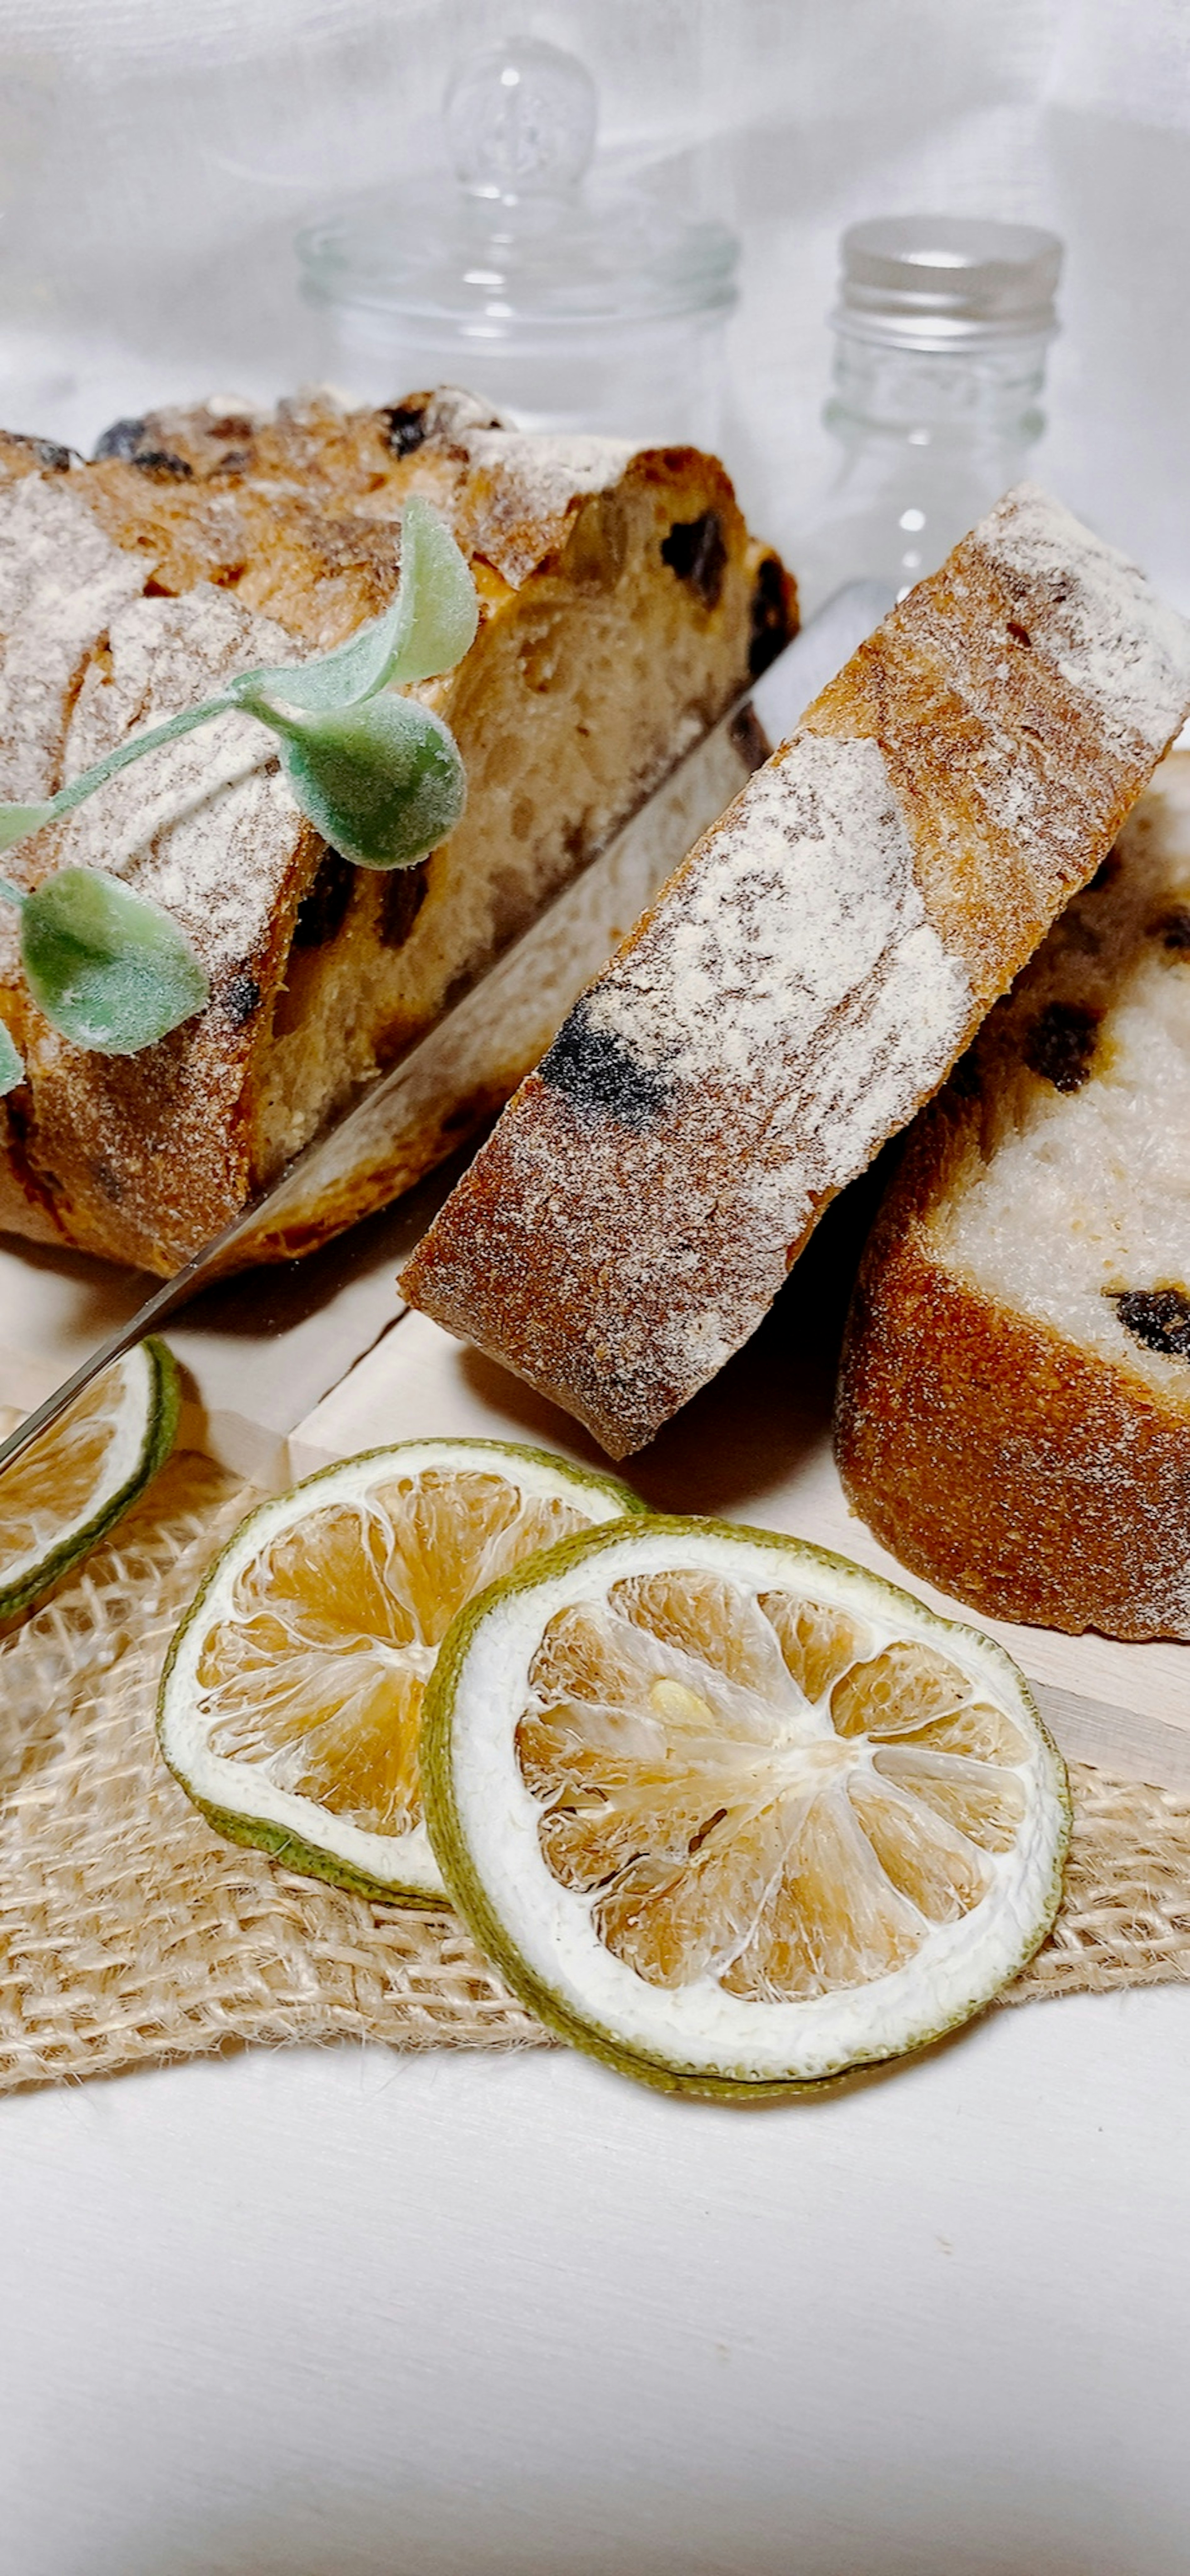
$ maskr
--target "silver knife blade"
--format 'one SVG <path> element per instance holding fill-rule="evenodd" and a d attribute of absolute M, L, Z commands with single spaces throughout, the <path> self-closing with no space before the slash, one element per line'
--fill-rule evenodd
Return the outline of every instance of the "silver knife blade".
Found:
<path fill-rule="evenodd" d="M 893 605 L 896 596 L 891 586 L 877 579 L 850 581 L 829 598 L 810 621 L 751 687 L 750 701 L 773 748 L 786 739 L 813 700 L 835 676 Z"/>
<path fill-rule="evenodd" d="M 685 753 L 581 872 L 395 1065 L 379 1075 L 224 1229 L 148 1299 L 0 1443 L 0 1472 L 47 1430 L 98 1375 L 171 1318 L 256 1243 L 276 1249 L 301 1232 L 324 1190 L 338 1178 L 391 1163 L 394 1134 L 424 1127 L 440 1094 L 460 1099 L 499 1086 L 500 1061 L 536 1062 L 568 1008 L 700 833 L 714 822 L 760 760 L 792 731 L 806 708 L 893 604 L 892 589 L 874 581 L 855 581 L 838 591 L 709 732 Z"/>

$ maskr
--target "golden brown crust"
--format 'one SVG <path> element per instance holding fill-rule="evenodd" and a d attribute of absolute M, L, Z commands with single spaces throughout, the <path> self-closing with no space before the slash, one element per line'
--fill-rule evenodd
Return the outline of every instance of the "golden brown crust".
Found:
<path fill-rule="evenodd" d="M 0 1233 L 16 1233 L 41 1242 L 60 1244 L 67 1240 L 47 1184 L 30 1165 L 27 1149 L 28 1116 L 20 1092 L 0 1101 Z"/>
<path fill-rule="evenodd" d="M 828 1201 L 927 1100 L 1070 894 L 1096 868 L 1190 700 L 1190 631 L 1129 566 L 1044 495 L 1023 485 L 873 635 L 679 870 L 572 1013 L 542 1066 L 523 1086 L 415 1254 L 401 1282 L 409 1299 L 576 1413 L 616 1458 L 642 1446 L 755 1329 Z"/>
<path fill-rule="evenodd" d="M 481 602 L 481 634 L 458 673 L 421 691 L 450 721 L 474 777 L 496 726 L 513 741 L 554 679 L 548 662 L 577 607 L 607 658 L 626 622 L 616 587 L 628 523 L 654 547 L 674 520 L 713 521 L 712 559 L 679 579 L 688 670 L 673 691 L 690 731 L 713 720 L 797 618 L 783 568 L 749 540 L 723 469 L 694 450 L 632 452 L 610 441 L 540 442 L 502 430 L 471 397 L 446 391 L 377 412 L 345 413 L 329 397 L 309 396 L 262 417 L 194 406 L 115 425 L 88 467 L 41 453 L 40 442 L 0 441 L 0 483 L 34 480 L 70 497 L 41 510 L 43 551 L 65 559 L 78 526 L 96 558 L 94 611 L 44 695 L 35 774 L 20 767 L 33 734 L 22 704 L 13 723 L 11 796 L 52 792 L 67 754 L 75 770 L 131 731 L 208 692 L 234 667 L 287 657 L 287 636 L 314 650 L 334 643 L 389 603 L 399 576 L 399 513 L 412 490 L 435 502 L 469 554 Z M 301 1036 L 303 998 L 325 963 L 310 944 L 291 948 L 299 910 L 317 876 L 324 849 L 291 808 L 281 823 L 266 783 L 237 842 L 190 848 L 181 900 L 160 889 L 167 858 L 135 856 L 134 874 L 201 942 L 204 868 L 243 880 L 242 929 L 215 943 L 210 1009 L 144 1056 L 123 1060 L 83 1054 L 58 1038 L 28 1001 L 7 916 L 0 920 L 0 1003 L 29 1069 L 0 1126 L 0 1226 L 59 1239 L 167 1274 L 230 1221 L 287 1156 L 264 1132 L 278 1039 Z M 407 981 L 368 1025 L 373 1064 L 389 1062 L 434 1015 L 451 980 L 516 929 L 526 902 L 523 877 L 495 887 L 468 954 L 450 946 L 459 875 L 474 869 L 474 834 L 485 826 L 482 787 L 457 852 L 453 841 L 400 882 L 349 870 L 348 932 L 410 959 Z M 13 854 L 12 872 L 30 884 L 61 863 L 105 866 L 111 846 L 136 849 L 136 816 L 159 787 L 154 755 L 57 830 Z M 605 776 L 597 767 L 551 858 L 557 883 L 666 764 L 671 748 L 642 735 L 641 776 L 619 753 Z M 407 1139 L 390 1175 L 346 1176 L 325 1216 L 329 1234 L 410 1178 Z M 419 1170 L 458 1141 L 452 1104 L 445 1102 L 418 1147 Z M 17 606 L 25 519 L 11 537 Z M 113 569 L 132 606 L 108 612 Z M 185 762 L 179 746 L 169 757 L 175 804 Z"/>
<path fill-rule="evenodd" d="M 560 442 L 556 472 L 543 479 L 537 442 L 511 434 L 472 397 L 448 389 L 412 396 L 389 410 L 346 413 L 332 398 L 316 393 L 284 403 L 271 416 L 212 414 L 208 406 L 161 411 L 116 426 L 117 445 L 77 473 L 74 484 L 115 543 L 146 556 L 152 587 L 174 594 L 203 579 L 234 587 L 245 605 L 273 616 L 291 632 L 321 650 L 388 605 L 399 577 L 399 515 L 411 491 L 428 499 L 446 516 L 474 570 L 495 574 L 497 595 L 519 586 L 563 548 L 585 495 Z M 726 477 L 720 475 L 727 507 L 736 508 Z M 676 452 L 670 452 L 670 481 L 681 471 Z"/>
<path fill-rule="evenodd" d="M 39 437 L 0 430 L 0 484 L 20 480 L 34 473 L 67 472 L 77 460 L 69 448 L 57 442 Z"/>
<path fill-rule="evenodd" d="M 820 697 L 804 720 L 806 731 L 880 743 L 913 839 L 915 871 L 931 920 L 969 973 L 974 1000 L 986 1010 L 1030 957 L 1062 904 L 1089 874 L 1088 854 L 1109 848 L 1155 757 L 1132 728 L 1105 726 L 1101 707 L 1072 688 L 1057 656 L 1044 650 L 1048 608 L 1038 580 L 1015 572 L 990 552 L 977 531 L 959 543 L 940 571 L 909 594 Z"/>
<path fill-rule="evenodd" d="M 234 587 L 245 605 L 267 614 L 321 650 L 388 605 L 400 570 L 397 519 L 408 495 L 416 491 L 447 516 L 489 610 L 566 553 L 571 577 L 582 577 L 576 521 L 584 521 L 589 560 L 605 568 L 609 535 L 602 491 L 587 496 L 569 461 L 576 449 L 594 451 L 607 442 L 558 441 L 548 472 L 541 461 L 551 442 L 517 437 L 471 397 L 448 389 L 411 395 L 388 409 L 350 413 L 317 392 L 279 405 L 275 414 L 229 413 L 203 406 L 162 410 L 115 426 L 116 447 L 87 466 L 74 484 L 114 543 L 145 556 L 152 587 L 174 594 L 202 579 Z M 631 450 L 622 443 L 622 460 L 632 478 L 679 496 L 684 479 L 699 490 L 698 507 L 721 513 L 729 555 L 743 528 L 731 483 L 718 463 L 691 449 Z M 747 540 L 754 604 L 755 675 L 797 628 L 796 587 L 773 551 Z M 45 467 L 44 443 L 0 435 L 0 478 Z"/>
<path fill-rule="evenodd" d="M 88 1055 L 61 1038 L 28 1001 L 7 1014 L 27 1069 L 19 1097 L 27 1118 L 19 1172 L 27 1202 L 51 1211 L 59 1237 L 87 1251 L 167 1276 L 233 1221 L 255 1190 L 252 1138 L 254 1092 L 268 1037 L 261 997 L 277 989 L 300 894 L 313 871 L 314 834 L 295 835 L 288 888 L 277 899 L 272 936 L 249 970 L 219 975 L 207 1011 L 138 1056 Z M 18 1202 L 0 1221 L 27 1233 Z"/>
<path fill-rule="evenodd" d="M 121 550 L 144 557 L 146 583 L 156 592 L 178 596 L 202 580 L 229 587 L 237 585 L 248 568 L 250 545 L 247 524 L 232 492 L 198 490 L 188 482 L 148 475 L 131 464 L 115 458 L 90 464 L 72 477 L 71 488 L 85 503 L 101 528 Z"/>
<path fill-rule="evenodd" d="M 1178 1321 L 1188 1240 L 1184 1173 L 1184 1076 L 1190 1033 L 1190 755 L 1169 755 L 1093 883 L 1065 909 L 1037 956 L 990 1015 L 950 1084 L 915 1124 L 865 1251 L 848 1323 L 836 1405 L 836 1455 L 851 1502 L 898 1557 L 957 1597 L 1004 1619 L 1129 1638 L 1190 1637 L 1190 1370 Z"/>
<path fill-rule="evenodd" d="M 903 1565 L 985 1614 L 1071 1632 L 1094 1628 L 1121 1638 L 1190 1637 L 1190 1416 L 1138 1376 L 1080 1349 L 1056 1331 L 997 1304 L 938 1260 L 924 1219 L 930 1207 L 956 1187 L 971 1146 L 969 1105 L 948 1098 L 921 1121 L 885 1202 L 861 1264 L 841 1365 L 835 1427 L 836 1458 L 850 1503 Z"/>
<path fill-rule="evenodd" d="M 114 780 L 105 794 L 12 853 L 8 866 L 30 890 L 61 865 L 102 866 L 130 844 L 138 886 L 166 906 L 200 952 L 211 983 L 209 1006 L 154 1047 L 128 1058 L 84 1050 L 62 1038 L 32 1002 L 12 944 L 4 950 L 2 1006 L 27 1074 L 11 1101 L 9 1133 L 21 1135 L 14 1176 L 25 1199 L 50 1209 L 62 1237 L 88 1251 L 168 1274 L 239 1211 L 254 1186 L 252 1143 L 254 1101 L 268 1040 L 268 1002 L 278 990 L 301 898 L 324 846 L 285 792 L 267 737 L 241 718 L 224 718 L 225 772 L 239 781 L 215 820 L 210 763 L 221 759 L 221 739 L 197 733 Z M 244 615 L 235 602 L 206 590 L 193 600 L 134 600 L 111 621 L 110 640 L 91 658 L 71 715 L 71 741 L 80 767 L 103 755 L 136 723 L 166 716 L 219 686 L 233 669 L 271 658 L 281 631 Z M 144 831 L 162 787 L 161 762 L 166 762 L 173 829 Z"/>

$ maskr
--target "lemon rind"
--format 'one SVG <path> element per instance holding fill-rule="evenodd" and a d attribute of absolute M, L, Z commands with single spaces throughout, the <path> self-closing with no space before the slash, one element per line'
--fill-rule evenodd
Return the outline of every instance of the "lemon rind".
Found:
<path fill-rule="evenodd" d="M 178 1367 L 166 1343 L 150 1335 L 126 1357 L 144 1356 L 148 1370 L 144 1426 L 139 1452 L 129 1472 L 95 1512 L 67 1532 L 60 1541 L 10 1583 L 0 1585 L 0 1622 L 5 1622 L 37 1606 L 57 1583 L 104 1539 L 139 1498 L 169 1458 L 175 1443 L 182 1400 Z"/>

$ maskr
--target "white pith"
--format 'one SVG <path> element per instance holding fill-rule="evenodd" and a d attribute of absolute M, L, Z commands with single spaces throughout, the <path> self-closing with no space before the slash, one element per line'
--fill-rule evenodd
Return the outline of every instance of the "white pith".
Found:
<path fill-rule="evenodd" d="M 118 1370 L 118 1393 L 114 1386 L 111 1401 L 111 1434 L 98 1480 L 73 1518 L 65 1518 L 49 1496 L 44 1512 L 34 1517 L 34 1534 L 29 1544 L 0 1564 L 0 1580 L 7 1591 L 95 1522 L 135 1478 L 143 1459 L 150 1432 L 157 1382 L 153 1357 L 140 1345 L 113 1365 L 113 1378 Z M 69 1416 L 47 1438 L 59 1441 L 69 1426 Z"/>
<path fill-rule="evenodd" d="M 406 1443 L 356 1458 L 259 1508 L 220 1560 L 206 1593 L 180 1633 L 163 1705 L 160 1736 L 167 1758 L 199 1803 L 283 1830 L 366 1877 L 426 1895 L 446 1894 L 424 1822 L 400 1835 L 368 1831 L 308 1798 L 278 1786 L 260 1765 L 217 1753 L 210 1745 L 206 1712 L 197 1670 L 210 1629 L 232 1613 L 235 1586 L 242 1569 L 277 1538 L 329 1504 L 362 1502 L 396 1475 L 455 1470 L 502 1477 L 529 1498 L 563 1499 L 593 1524 L 619 1517 L 622 1508 L 612 1488 L 495 1444 L 444 1440 Z M 436 1651 L 417 1641 L 396 1651 L 376 1640 L 375 1653 L 428 1677 L 437 1659 Z"/>
<path fill-rule="evenodd" d="M 1062 918 L 1005 1009 L 1008 1033 L 1001 1056 L 1000 1121 L 983 1157 L 930 1222 L 940 1258 L 998 1304 L 1050 1326 L 1075 1345 L 1134 1373 L 1177 1403 L 1190 1406 L 1190 1360 L 1152 1348 L 1126 1328 L 1112 1299 L 1121 1292 L 1190 1285 L 1190 957 L 1143 933 L 1172 907 L 1190 907 L 1190 758 L 1181 753 L 1166 760 L 1121 838 L 1119 880 L 1102 893 L 1089 888 Z M 1017 1027 L 1052 997 L 1104 1011 L 1088 1079 L 1068 1094 L 1011 1061 Z"/>
<path fill-rule="evenodd" d="M 664 1530 L 632 1535 L 539 1582 L 508 1590 L 479 1621 L 457 1677 L 451 1719 L 448 1793 L 469 1867 L 505 1945 L 564 2012 L 605 2040 L 676 2073 L 757 2081 L 817 2078 L 924 2040 L 978 2008 L 1021 1961 L 1049 1918 L 1066 1833 L 1060 1767 L 1016 1670 L 998 1647 L 977 1632 L 943 1623 L 858 1570 L 802 1553 L 794 1541 L 781 1549 L 711 1531 L 679 1534 Z M 1006 1853 L 984 1852 L 989 1891 L 960 1921 L 931 1928 L 910 1964 L 858 1987 L 787 2003 L 736 1998 L 708 1974 L 679 1987 L 654 1987 L 604 1945 L 593 1923 L 595 1898 L 560 1884 L 543 1856 L 539 1834 L 543 1808 L 522 1779 L 515 1744 L 518 1717 L 532 1697 L 529 1669 L 548 1623 L 563 1607 L 600 1602 L 622 1577 L 704 1568 L 759 1592 L 783 1589 L 851 1612 L 863 1620 L 873 1656 L 896 1639 L 912 1638 L 940 1650 L 1020 1729 L 1030 1750 L 1014 1771 L 1025 1796 L 1025 1816 L 1015 1842 Z M 789 1761 L 805 1772 L 807 1752 L 832 1735 L 828 1713 L 806 1705 L 800 1743 L 790 1745 Z M 857 1763 L 866 1757 L 862 1741 L 846 1751 Z"/>

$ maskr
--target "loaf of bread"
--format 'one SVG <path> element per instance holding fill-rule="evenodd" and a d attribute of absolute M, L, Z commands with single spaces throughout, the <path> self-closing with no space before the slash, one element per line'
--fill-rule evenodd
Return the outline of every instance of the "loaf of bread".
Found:
<path fill-rule="evenodd" d="M 615 1457 L 642 1446 L 754 1330 L 828 1201 L 928 1099 L 1071 895 L 1097 868 L 1190 703 L 1190 627 L 1152 594 L 1139 572 L 1038 490 L 1024 486 L 1008 496 L 882 624 L 690 856 L 568 1019 L 444 1208 L 404 1275 L 405 1294 L 457 1334 L 474 1340 L 580 1417 Z"/>
<path fill-rule="evenodd" d="M 1122 1638 L 1190 1637 L 1190 754 L 1168 758 L 1090 886 L 1072 902 L 942 1093 L 914 1127 L 865 1254 L 850 1317 L 838 1392 L 836 1451 L 849 1499 L 903 1563 L 984 1612 L 1065 1630 L 1098 1629 Z"/>
<path fill-rule="evenodd" d="M 399 580 L 399 512 L 412 491 L 439 509 L 471 563 L 482 607 L 477 639 L 458 670 L 415 691 L 451 725 L 468 771 L 468 809 L 450 840 L 415 868 L 383 876 L 349 866 L 298 813 L 265 728 L 235 712 L 132 765 L 77 812 L 13 853 L 10 872 L 28 885 L 67 862 L 111 869 L 169 910 L 192 940 L 212 980 L 210 1007 L 139 1057 L 86 1054 L 55 1034 L 30 1001 L 19 968 L 14 914 L 0 914 L 0 1003 L 29 1075 L 0 1111 L 0 1225 L 168 1274 L 225 1226 L 380 1066 L 392 1063 L 583 862 L 784 642 L 796 618 L 792 587 L 775 557 L 750 539 L 721 466 L 691 449 L 640 451 L 607 439 L 552 440 L 509 431 L 469 396 L 449 392 L 354 413 L 319 395 L 256 418 L 212 406 L 117 423 L 86 467 L 42 441 L 0 438 L 0 797 L 38 800 L 132 733 L 207 696 L 238 669 L 326 650 L 387 605 Z M 303 1219 L 302 1244 L 382 1202 L 425 1165 L 406 1137 L 398 1170 L 375 1156 L 357 1183 L 340 1171 L 333 1209 Z M 464 1133 L 473 1104 L 440 1102 L 424 1133 L 424 1161 Z"/>

